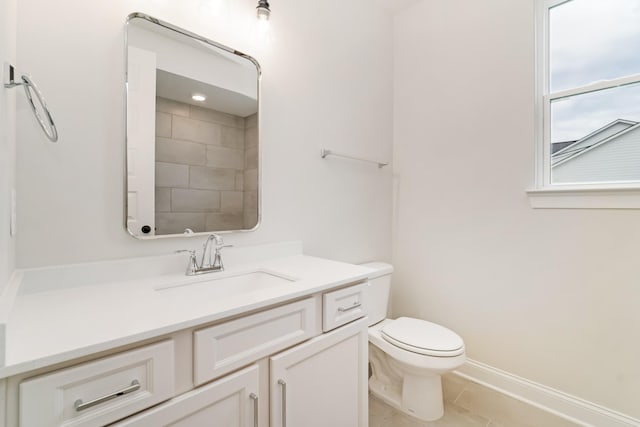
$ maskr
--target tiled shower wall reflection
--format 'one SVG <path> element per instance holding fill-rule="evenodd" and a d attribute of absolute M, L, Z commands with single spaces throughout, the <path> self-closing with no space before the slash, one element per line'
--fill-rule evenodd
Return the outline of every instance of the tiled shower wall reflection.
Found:
<path fill-rule="evenodd" d="M 195 232 L 252 228 L 257 223 L 258 151 L 257 114 L 245 118 L 158 97 L 156 104 L 156 234 L 171 234 L 184 232 L 185 228 L 190 228 Z"/>

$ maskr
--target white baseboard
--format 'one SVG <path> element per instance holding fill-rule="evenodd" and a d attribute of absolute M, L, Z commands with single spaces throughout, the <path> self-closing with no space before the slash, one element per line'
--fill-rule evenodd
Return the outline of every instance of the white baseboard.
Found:
<path fill-rule="evenodd" d="M 622 414 L 593 403 L 528 380 L 473 360 L 467 359 L 467 363 L 453 373 L 464 378 L 492 389 L 585 427 L 640 427 L 640 420 Z"/>

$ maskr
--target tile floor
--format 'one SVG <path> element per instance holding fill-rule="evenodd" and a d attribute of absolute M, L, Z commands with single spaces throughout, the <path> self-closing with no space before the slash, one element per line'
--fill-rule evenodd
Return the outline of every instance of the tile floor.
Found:
<path fill-rule="evenodd" d="M 422 422 L 395 410 L 378 399 L 370 395 L 369 402 L 369 427 L 576 427 L 576 424 L 497 392 L 488 388 L 461 378 L 453 374 L 443 376 L 443 391 L 445 403 L 445 413 L 442 419 L 432 422 Z"/>

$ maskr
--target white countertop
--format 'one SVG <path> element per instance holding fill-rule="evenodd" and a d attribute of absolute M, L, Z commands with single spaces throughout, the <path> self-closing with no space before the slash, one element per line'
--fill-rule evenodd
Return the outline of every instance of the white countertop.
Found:
<path fill-rule="evenodd" d="M 48 272 L 42 268 L 30 275 L 39 277 L 39 285 L 22 284 L 23 289 L 18 289 L 6 314 L 5 363 L 0 369 L 0 379 L 32 370 L 203 324 L 366 279 L 371 270 L 365 267 L 297 254 L 282 256 L 285 251 L 272 251 L 276 258 L 253 257 L 253 262 L 227 262 L 225 271 L 189 277 L 182 272 L 103 282 L 82 285 L 81 274 L 74 273 L 78 268 Z M 226 289 L 214 280 L 256 270 L 270 272 L 296 279 L 260 289 L 236 292 Z M 186 285 L 160 290 L 156 288 L 174 284 Z M 66 282 L 58 285 L 47 282 L 47 276 L 54 282 Z M 99 269 L 106 268 L 101 262 Z"/>

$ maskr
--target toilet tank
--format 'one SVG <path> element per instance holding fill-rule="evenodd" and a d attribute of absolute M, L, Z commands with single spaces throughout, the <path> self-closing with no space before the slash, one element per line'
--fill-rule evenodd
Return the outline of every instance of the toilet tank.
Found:
<path fill-rule="evenodd" d="M 387 317 L 391 279 L 391 273 L 394 271 L 392 265 L 381 262 L 373 262 L 360 265 L 374 270 L 368 276 L 369 283 L 367 299 L 368 308 L 369 326 L 382 321 Z"/>

